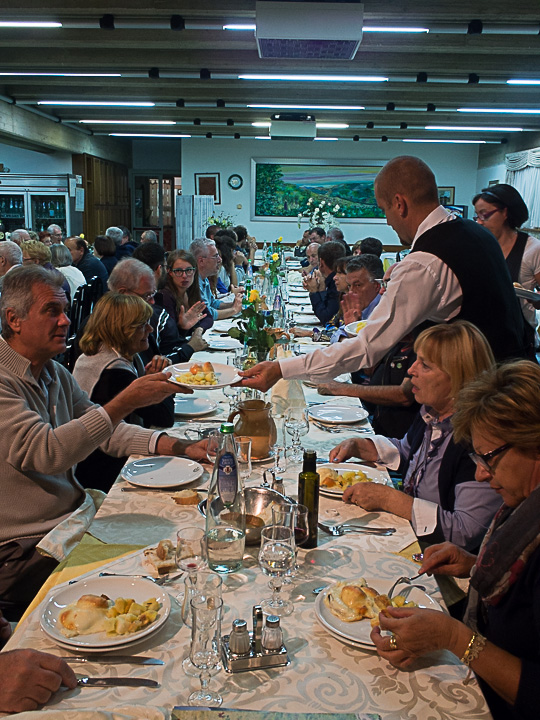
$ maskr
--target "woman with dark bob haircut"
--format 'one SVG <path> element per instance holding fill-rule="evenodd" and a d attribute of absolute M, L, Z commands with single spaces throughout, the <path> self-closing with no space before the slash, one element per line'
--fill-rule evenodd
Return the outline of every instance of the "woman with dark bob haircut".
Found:
<path fill-rule="evenodd" d="M 169 314 L 175 321 L 182 336 L 189 336 L 195 327 L 202 327 L 204 331 L 213 325 L 213 320 L 210 314 L 206 312 L 206 303 L 201 300 L 199 278 L 196 258 L 186 250 L 180 249 L 168 253 L 167 258 L 165 286 L 155 299 Z"/>
<path fill-rule="evenodd" d="M 456 438 L 469 444 L 476 467 L 476 482 L 488 483 L 499 496 L 502 504 L 489 527 L 477 557 L 449 543 L 427 547 L 420 571 L 466 578 L 470 577 L 468 604 L 463 623 L 441 612 L 417 608 L 389 609 L 379 616 L 381 627 L 373 630 L 371 636 L 380 655 L 398 668 L 407 669 L 417 658 L 442 649 L 451 651 L 477 675 L 495 720 L 538 720 L 540 704 L 540 367 L 532 362 L 521 360 L 488 370 L 460 392 L 453 421 Z M 390 637 L 380 631 L 391 631 Z"/>

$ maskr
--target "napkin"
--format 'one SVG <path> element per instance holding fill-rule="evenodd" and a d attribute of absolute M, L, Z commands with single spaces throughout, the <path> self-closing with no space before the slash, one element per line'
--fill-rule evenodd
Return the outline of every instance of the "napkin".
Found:
<path fill-rule="evenodd" d="M 306 402 L 302 386 L 301 381 L 294 379 L 292 380 L 280 379 L 272 389 L 271 397 L 272 407 L 272 412 L 274 416 L 284 416 L 288 408 L 306 408 Z M 291 357 L 291 351 L 278 346 L 276 356 L 276 360 L 288 357 Z"/>
<path fill-rule="evenodd" d="M 60 523 L 43 538 L 37 546 L 38 551 L 43 555 L 50 556 L 61 562 L 74 548 L 80 541 L 90 525 L 106 496 L 102 491 L 94 489 L 87 489 L 84 502 L 68 518 Z"/>

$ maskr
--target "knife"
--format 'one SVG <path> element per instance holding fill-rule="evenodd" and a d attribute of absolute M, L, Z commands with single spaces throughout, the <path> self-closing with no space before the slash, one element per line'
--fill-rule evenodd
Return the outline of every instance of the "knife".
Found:
<path fill-rule="evenodd" d="M 96 687 L 115 686 L 147 687 L 156 688 L 160 687 L 160 684 L 156 681 L 144 678 L 114 677 L 98 677 L 78 676 L 77 681 L 78 686 L 83 687 L 98 686 Z"/>
<path fill-rule="evenodd" d="M 101 655 L 97 654 L 92 656 L 61 656 L 61 659 L 69 663 L 77 664 L 82 663 L 115 664 L 155 665 L 164 665 L 163 661 L 155 658 L 144 656 L 110 655 Z"/>

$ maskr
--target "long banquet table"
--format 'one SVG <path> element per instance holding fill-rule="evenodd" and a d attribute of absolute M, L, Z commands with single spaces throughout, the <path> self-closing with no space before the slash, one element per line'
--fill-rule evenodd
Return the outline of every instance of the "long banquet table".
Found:
<path fill-rule="evenodd" d="M 320 496 L 320 519 L 327 520 L 362 518 L 374 526 L 394 526 L 397 533 L 388 537 L 349 535 L 335 538 L 321 532 L 317 549 L 299 552 L 300 573 L 288 591 L 295 606 L 293 614 L 281 621 L 291 662 L 289 667 L 230 675 L 222 672 L 211 681 L 224 697 L 223 708 L 301 713 L 378 713 L 383 720 L 395 720 L 407 717 L 412 720 L 441 719 L 488 720 L 491 716 L 476 681 L 463 686 L 466 670 L 450 652 L 439 653 L 421 663 L 412 672 L 397 671 L 372 650 L 353 647 L 336 640 L 315 619 L 313 589 L 331 580 L 362 576 L 381 563 L 391 570 L 395 558 L 395 576 L 401 573 L 399 553 L 408 557 L 416 539 L 408 521 L 386 513 L 367 513 L 356 506 L 346 505 L 339 500 Z M 189 693 L 199 684 L 197 679 L 185 676 L 181 662 L 189 650 L 190 630 L 182 624 L 179 604 L 175 599 L 183 590 L 182 580 L 167 585 L 172 598 L 172 613 L 162 628 L 154 635 L 137 643 L 129 652 L 148 655 L 164 660 L 164 666 L 104 665 L 90 661 L 84 665 L 74 665 L 75 671 L 96 676 L 116 675 L 151 678 L 161 683 L 158 689 L 116 687 L 84 689 L 57 693 L 46 707 L 85 718 L 84 709 L 105 710 L 146 705 L 149 717 L 168 718 L 172 707 L 185 704 Z M 90 578 L 104 568 L 119 573 L 142 573 L 140 546 L 149 546 L 164 538 L 175 538 L 176 530 L 187 525 L 205 526 L 197 507 L 175 505 L 170 492 L 121 492 L 128 484 L 119 477 L 88 530 L 95 542 L 126 545 L 122 550 L 134 551 L 101 565 L 84 566 L 52 576 L 49 591 L 54 582 L 63 583 L 77 571 Z M 229 632 L 233 619 L 244 616 L 250 623 L 252 606 L 269 595 L 267 579 L 257 566 L 256 549 L 247 547 L 243 570 L 223 578 L 224 605 L 223 632 Z M 30 647 L 60 655 L 68 655 L 39 629 L 43 602 L 23 619 L 6 649 Z M 350 433 L 332 435 L 312 426 L 308 436 L 302 439 L 305 447 L 313 447 L 323 456 Z M 216 416 L 227 417 L 227 400 L 219 390 L 196 392 L 220 401 Z M 286 493 L 295 495 L 299 465 L 284 472 Z M 433 577 L 421 580 L 432 597 L 442 603 L 440 592 Z M 262 472 L 268 465 L 255 465 L 247 485 L 260 485 Z M 328 401 L 306 387 L 306 402 Z M 202 357 L 224 362 L 224 353 L 200 353 Z M 208 470 L 194 486 L 206 487 L 209 479 Z M 182 435 L 187 423 L 179 422 L 173 431 Z"/>

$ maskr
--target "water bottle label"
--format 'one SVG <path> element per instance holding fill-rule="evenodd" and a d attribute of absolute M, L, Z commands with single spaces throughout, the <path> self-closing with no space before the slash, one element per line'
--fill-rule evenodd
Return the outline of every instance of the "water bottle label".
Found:
<path fill-rule="evenodd" d="M 230 453 L 225 453 L 219 458 L 218 469 L 218 488 L 219 494 L 223 502 L 227 506 L 233 505 L 236 497 L 238 486 L 237 468 L 234 455 Z"/>

